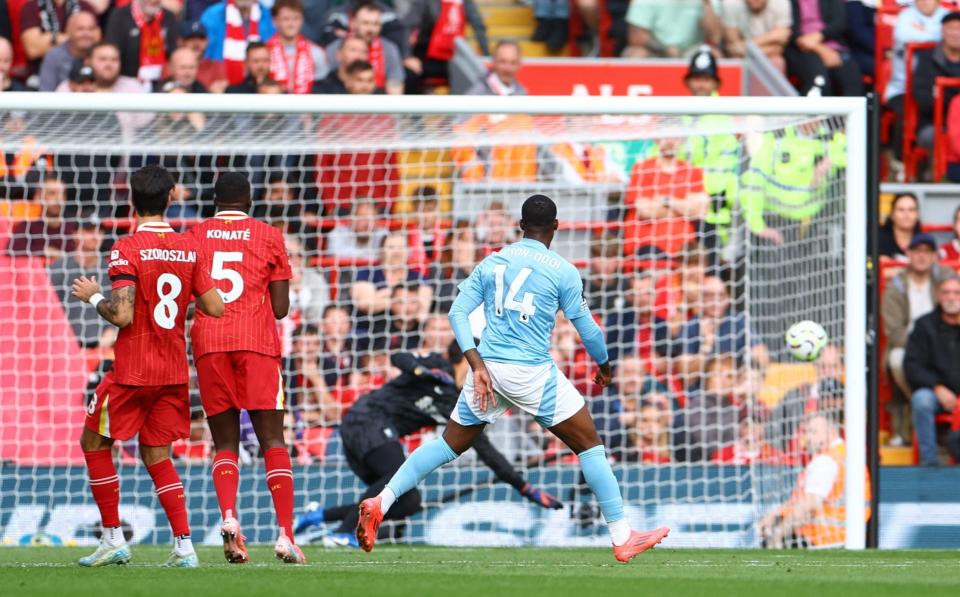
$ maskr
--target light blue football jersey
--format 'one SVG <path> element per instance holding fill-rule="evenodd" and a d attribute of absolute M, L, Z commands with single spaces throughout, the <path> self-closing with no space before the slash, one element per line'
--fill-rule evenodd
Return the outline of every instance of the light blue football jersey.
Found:
<path fill-rule="evenodd" d="M 589 315 L 589 307 L 583 296 L 583 286 L 578 270 L 569 262 L 540 242 L 532 239 L 522 239 L 485 258 L 458 287 L 461 295 L 457 300 L 466 299 L 471 309 L 483 302 L 486 324 L 478 349 L 484 360 L 525 365 L 538 365 L 551 362 L 550 347 L 557 312 L 561 310 L 569 320 Z"/>

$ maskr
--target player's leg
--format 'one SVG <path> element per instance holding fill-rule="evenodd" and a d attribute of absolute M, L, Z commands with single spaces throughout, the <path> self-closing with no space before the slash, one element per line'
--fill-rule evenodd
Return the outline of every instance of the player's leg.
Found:
<path fill-rule="evenodd" d="M 136 400 L 131 400 L 134 389 L 112 383 L 113 374 L 107 373 L 87 408 L 80 444 L 86 462 L 91 492 L 101 514 L 101 539 L 97 550 L 92 554 L 79 560 L 80 565 L 90 567 L 128 563 L 132 557 L 122 532 L 119 510 L 120 486 L 113 458 L 112 446 L 115 438 L 126 439 L 134 435 L 144 419 Z"/>
<path fill-rule="evenodd" d="M 113 459 L 112 445 L 114 440 L 98 434 L 85 427 L 82 433 L 80 443 L 87 466 L 90 489 L 101 515 L 101 542 L 94 554 L 83 558 L 78 562 L 83 566 L 101 566 L 111 564 L 125 564 L 130 560 L 131 556 L 122 531 L 119 513 L 119 483 Z"/>
<path fill-rule="evenodd" d="M 143 402 L 150 404 L 149 412 L 139 435 L 141 458 L 153 481 L 157 497 L 167 516 L 174 538 L 173 551 L 164 565 L 170 567 L 195 567 L 200 565 L 192 544 L 187 512 L 185 492 L 180 478 L 170 458 L 170 445 L 176 440 L 190 437 L 190 407 L 188 385 L 153 387 L 150 398 L 142 397 Z"/>
<path fill-rule="evenodd" d="M 578 455 L 581 468 L 587 483 L 597 498 L 600 509 L 608 526 L 616 558 L 621 561 L 628 561 L 638 554 L 656 545 L 666 536 L 669 530 L 662 528 L 647 532 L 632 531 L 625 517 L 622 498 L 617 480 L 614 475 L 588 409 L 584 404 L 575 414 L 548 428 L 556 436 Z"/>
<path fill-rule="evenodd" d="M 370 473 L 361 478 L 369 485 L 362 495 L 360 501 L 379 495 L 384 489 L 390 480 L 404 464 L 406 458 L 401 444 L 395 441 L 386 443 L 371 451 L 363 457 L 364 469 Z M 384 519 L 403 519 L 413 515 L 421 510 L 421 495 L 415 487 L 398 497 L 388 512 L 384 512 Z M 352 533 L 356 528 L 359 517 L 358 503 L 348 509 L 343 517 L 341 524 L 337 529 L 336 533 Z"/>
<path fill-rule="evenodd" d="M 379 526 L 385 515 L 401 496 L 413 489 L 430 473 L 447 463 L 452 461 L 465 451 L 470 448 L 483 431 L 486 423 L 476 418 L 471 412 L 471 424 L 465 425 L 451 418 L 442 437 L 422 445 L 411 454 L 387 483 L 382 491 L 375 497 L 364 500 L 359 509 L 359 522 L 357 526 L 357 538 L 360 545 L 365 551 L 371 551 L 375 543 Z M 464 394 L 472 396 L 472 387 L 468 394 L 465 388 L 460 400 L 464 401 Z"/>
<path fill-rule="evenodd" d="M 274 551 L 277 558 L 287 563 L 304 564 L 306 560 L 293 538 L 294 482 L 291 459 L 284 437 L 285 394 L 279 357 L 273 357 L 250 351 L 238 351 L 231 354 L 239 405 L 248 411 L 263 454 L 267 486 L 271 494 L 279 529 L 278 537 Z"/>
<path fill-rule="evenodd" d="M 275 550 L 277 557 L 285 562 L 302 564 L 306 562 L 301 550 L 294 544 L 293 535 L 294 482 L 290 455 L 285 443 L 283 430 L 284 410 L 253 410 L 248 412 L 262 450 L 266 471 L 266 480 L 273 502 L 279 529 L 279 535 Z"/>
<path fill-rule="evenodd" d="M 236 502 L 240 473 L 238 461 L 240 430 L 240 408 L 233 363 L 232 353 L 224 352 L 203 354 L 196 362 L 197 373 L 201 399 L 214 444 L 215 452 L 211 474 L 222 517 L 221 526 L 225 558 L 232 563 L 243 563 L 249 560 L 236 510 Z"/>
<path fill-rule="evenodd" d="M 244 545 L 245 538 L 242 533 L 237 515 L 236 504 L 240 473 L 238 460 L 240 429 L 240 411 L 234 408 L 230 408 L 225 411 L 206 417 L 214 444 L 215 454 L 211 471 L 213 483 L 221 513 L 221 536 L 223 540 L 224 555 L 227 561 L 233 563 L 244 563 L 248 561 L 248 553 Z"/>

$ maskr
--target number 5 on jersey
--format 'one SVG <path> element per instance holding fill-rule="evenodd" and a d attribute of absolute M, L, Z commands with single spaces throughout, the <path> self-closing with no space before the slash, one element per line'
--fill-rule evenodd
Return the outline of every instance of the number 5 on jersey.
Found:
<path fill-rule="evenodd" d="M 528 292 L 523 293 L 522 302 L 518 302 L 516 298 L 523 285 L 533 270 L 529 268 L 522 268 L 511 284 L 504 300 L 505 273 L 507 268 L 506 264 L 499 264 L 493 267 L 495 278 L 495 312 L 498 317 L 503 316 L 504 308 L 515 311 L 520 313 L 519 320 L 523 323 L 527 323 L 530 317 L 534 315 L 536 311 L 534 304 L 535 294 Z"/>
<path fill-rule="evenodd" d="M 241 275 L 238 271 L 225 267 L 226 263 L 241 262 L 243 258 L 243 252 L 225 252 L 217 251 L 213 253 L 213 259 L 211 277 L 215 280 L 227 280 L 231 282 L 231 289 L 227 292 L 218 290 L 224 303 L 228 304 L 236 300 L 242 295 L 244 288 L 244 281 Z"/>

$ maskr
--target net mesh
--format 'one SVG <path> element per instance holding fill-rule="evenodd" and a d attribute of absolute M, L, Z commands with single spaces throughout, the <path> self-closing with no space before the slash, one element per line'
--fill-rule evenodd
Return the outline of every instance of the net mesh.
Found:
<path fill-rule="evenodd" d="M 149 163 L 164 164 L 179 182 L 167 218 L 180 230 L 213 213 L 213 186 L 218 174 L 232 169 L 249 175 L 254 191 L 253 215 L 284 231 L 293 269 L 290 316 L 279 323 L 289 403 L 285 436 L 296 464 L 297 508 L 316 500 L 330 520 L 303 533 L 302 540 L 318 540 L 337 529 L 336 513 L 350 510 L 366 487 L 350 467 L 337 426 L 354 401 L 395 377 L 389 356 L 404 351 L 445 352 L 453 336 L 445 317 L 461 282 L 481 259 L 518 238 L 519 205 L 528 194 L 545 193 L 558 203 L 560 224 L 553 248 L 580 269 L 589 306 L 605 333 L 614 366 L 614 385 L 606 391 L 590 382 L 595 370 L 569 321 L 559 318 L 551 352 L 559 368 L 585 397 L 620 478 L 629 518 L 636 528 L 671 525 L 674 546 L 837 545 L 837 510 L 797 514 L 790 496 L 811 478 L 798 479 L 813 455 L 829 453 L 832 424 L 842 425 L 843 375 L 845 125 L 842 118 L 703 115 L 673 116 L 404 115 L 179 113 L 3 112 L 0 173 L 0 378 L 2 385 L 0 526 L 3 542 L 95 542 L 99 515 L 90 497 L 77 440 L 93 390 L 111 365 L 116 331 L 68 294 L 71 280 L 82 273 L 107 281 L 104 256 L 132 225 L 126 182 L 132 170 Z M 386 526 L 399 541 L 488 545 L 608 545 L 599 511 L 569 451 L 522 412 L 512 412 L 486 430 L 491 441 L 531 484 L 560 498 L 565 508 L 548 511 L 528 502 L 470 453 L 426 480 L 422 513 Z M 210 475 L 212 448 L 194 379 L 192 436 L 172 448 L 185 485 L 194 533 L 219 543 L 219 513 Z M 134 541 L 166 542 L 170 534 L 133 440 L 117 446 L 123 519 Z M 251 541 L 272 542 L 277 531 L 255 435 L 244 417 L 239 513 Z M 832 341 L 816 364 L 792 361 L 782 339 L 787 326 L 807 318 L 823 324 Z M 763 518 L 778 512 L 793 520 L 787 537 L 764 532 Z M 400 439 L 407 451 L 442 431 L 442 426 Z M 826 431 L 817 435 L 807 425 L 816 414 L 825 415 Z M 842 492 L 824 503 L 842 508 Z"/>

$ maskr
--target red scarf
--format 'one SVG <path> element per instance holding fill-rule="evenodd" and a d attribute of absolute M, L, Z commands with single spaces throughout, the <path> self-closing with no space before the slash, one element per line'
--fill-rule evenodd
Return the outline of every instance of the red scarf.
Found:
<path fill-rule="evenodd" d="M 296 48 L 292 72 L 289 66 L 283 42 L 277 34 L 266 43 L 270 51 L 271 65 L 271 77 L 280 84 L 284 85 L 288 93 L 299 94 L 307 94 L 311 93 L 315 75 L 315 64 L 310 44 L 303 35 L 298 35 L 296 39 Z"/>
<path fill-rule="evenodd" d="M 259 21 L 261 17 L 261 12 L 259 2 L 255 2 L 251 7 L 249 17 L 249 31 L 244 33 L 243 20 L 240 11 L 233 0 L 227 0 L 225 15 L 225 38 L 223 44 L 223 57 L 227 78 L 230 84 L 237 84 L 242 82 L 246 76 L 244 65 L 247 41 L 259 41 Z"/>
<path fill-rule="evenodd" d="M 386 85 L 385 58 L 384 54 L 382 38 L 378 36 L 369 45 L 369 62 L 373 65 L 375 74 L 375 86 L 380 89 L 384 89 Z"/>
<path fill-rule="evenodd" d="M 427 51 L 427 57 L 431 59 L 445 62 L 451 60 L 454 55 L 454 45 L 456 39 L 463 36 L 465 31 L 465 14 L 462 0 L 442 0 L 440 14 L 433 28 Z"/>
<path fill-rule="evenodd" d="M 142 81 L 155 81 L 160 80 L 166 62 L 165 45 L 162 28 L 163 10 L 159 9 L 149 22 L 138 1 L 131 1 L 130 6 L 132 17 L 140 33 L 140 53 L 139 68 L 137 78 Z"/>

